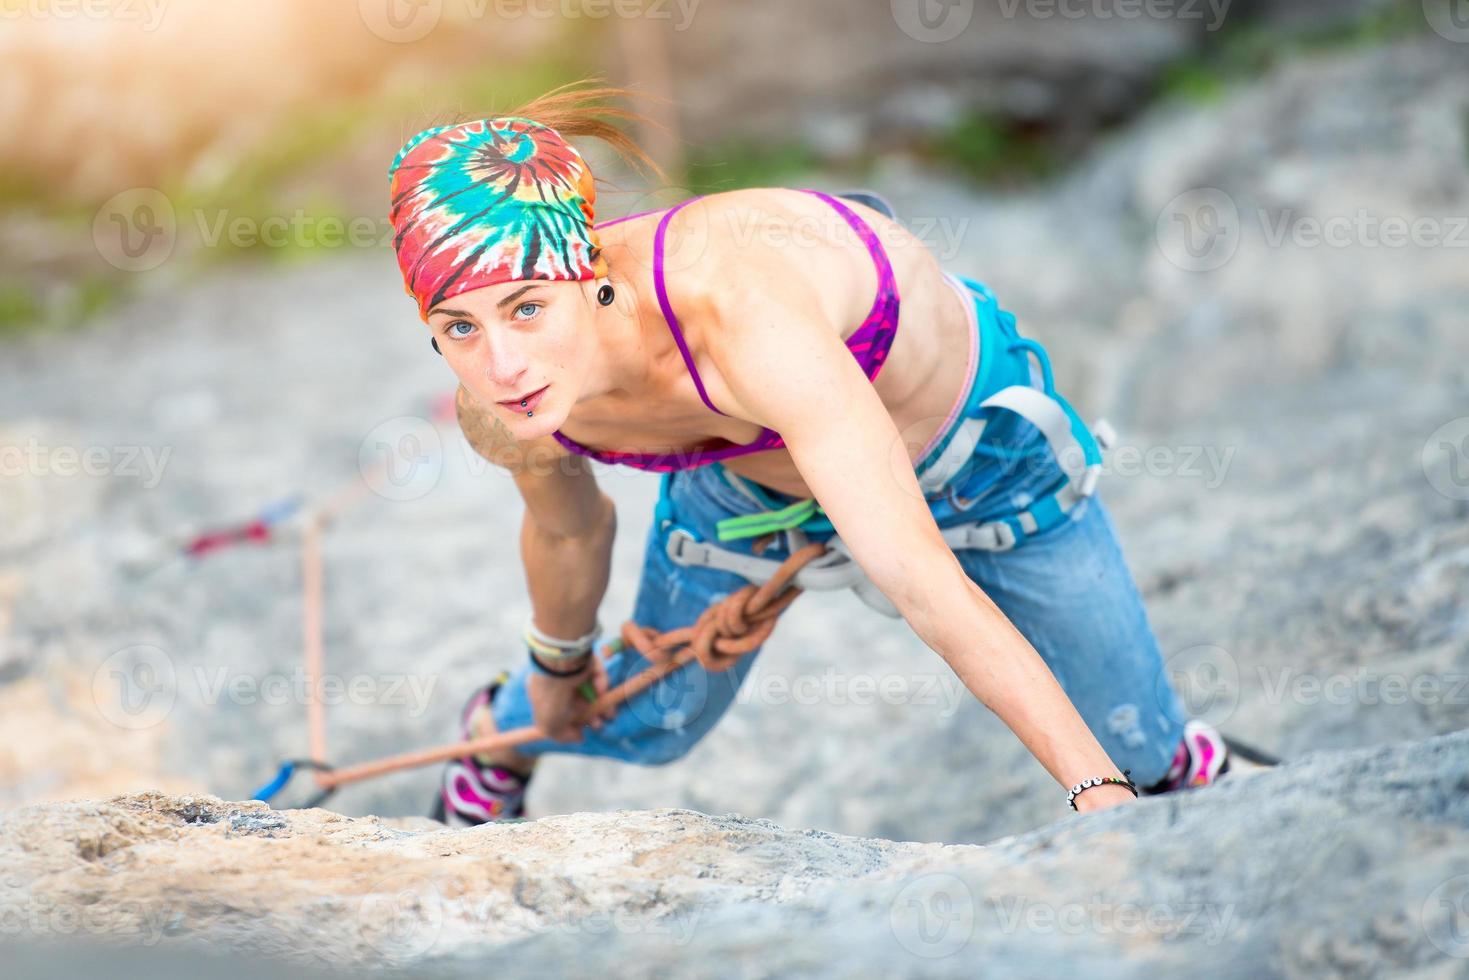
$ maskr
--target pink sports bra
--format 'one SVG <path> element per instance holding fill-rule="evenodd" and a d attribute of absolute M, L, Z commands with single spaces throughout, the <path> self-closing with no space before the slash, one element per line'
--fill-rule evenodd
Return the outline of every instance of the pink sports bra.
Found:
<path fill-rule="evenodd" d="M 894 340 L 899 317 L 900 299 L 893 271 L 883 247 L 864 220 L 835 197 L 816 190 L 801 189 L 819 197 L 835 208 L 865 243 L 877 269 L 878 286 L 874 304 L 859 328 L 845 342 L 870 380 L 876 380 Z M 751 453 L 781 448 L 785 445 L 779 433 L 766 427 L 751 443 L 737 444 L 718 438 L 698 448 L 658 453 L 599 451 L 570 439 L 558 430 L 552 434 L 567 450 L 610 464 L 620 464 L 651 471 L 666 472 L 697 467 L 720 460 Z M 653 278 L 658 302 L 702 400 L 714 412 L 725 415 L 709 400 L 667 295 L 664 277 L 664 241 L 669 221 L 680 208 L 700 198 L 692 198 L 669 209 L 660 222 L 655 233 Z M 650 211 L 624 217 L 598 226 L 603 227 L 655 212 Z"/>

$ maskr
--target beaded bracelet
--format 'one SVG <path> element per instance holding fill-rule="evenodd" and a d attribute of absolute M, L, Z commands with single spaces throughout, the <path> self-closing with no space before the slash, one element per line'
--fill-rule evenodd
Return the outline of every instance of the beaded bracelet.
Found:
<path fill-rule="evenodd" d="M 1068 803 L 1073 811 L 1077 810 L 1075 798 L 1086 789 L 1109 783 L 1121 785 L 1129 789 L 1136 798 L 1139 794 L 1137 786 L 1130 780 L 1130 769 L 1124 769 L 1122 778 L 1113 776 L 1093 778 L 1082 781 L 1071 788 L 1067 798 Z"/>

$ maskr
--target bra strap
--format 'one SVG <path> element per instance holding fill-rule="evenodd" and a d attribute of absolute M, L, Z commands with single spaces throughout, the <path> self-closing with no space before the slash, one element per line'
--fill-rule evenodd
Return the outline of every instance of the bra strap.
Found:
<path fill-rule="evenodd" d="M 653 273 L 656 295 L 662 312 L 684 360 L 700 397 L 709 408 L 719 414 L 726 415 L 715 406 L 709 398 L 695 366 L 694 360 L 684 338 L 680 325 L 669 300 L 664 278 L 664 244 L 669 221 L 677 211 L 698 198 L 691 198 L 669 209 L 657 226 L 654 242 L 654 264 Z"/>

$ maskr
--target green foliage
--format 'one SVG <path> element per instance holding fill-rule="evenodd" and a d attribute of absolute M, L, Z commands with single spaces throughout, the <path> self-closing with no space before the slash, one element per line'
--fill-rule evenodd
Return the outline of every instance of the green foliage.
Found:
<path fill-rule="evenodd" d="M 1044 131 L 1027 127 L 992 113 L 976 112 L 966 115 L 953 127 L 934 141 L 927 152 L 936 161 L 949 164 L 980 184 L 1020 184 L 1046 178 L 1060 170 L 1060 154 Z"/>
<path fill-rule="evenodd" d="M 1401 4 L 1375 10 L 1355 19 L 1323 27 L 1307 27 L 1290 30 L 1268 29 L 1250 24 L 1225 28 L 1198 52 L 1175 61 L 1164 71 L 1159 87 L 1160 97 L 1200 104 L 1215 102 L 1232 84 L 1253 79 L 1287 61 L 1325 53 L 1385 43 L 1427 32 L 1429 27 L 1419 4 Z"/>
<path fill-rule="evenodd" d="M 802 174 L 809 173 L 818 167 L 819 161 L 813 151 L 802 143 L 790 141 L 772 145 L 759 144 L 743 141 L 730 141 L 713 148 L 691 154 L 686 164 L 685 182 L 694 194 L 707 194 L 747 187 L 779 186 Z"/>

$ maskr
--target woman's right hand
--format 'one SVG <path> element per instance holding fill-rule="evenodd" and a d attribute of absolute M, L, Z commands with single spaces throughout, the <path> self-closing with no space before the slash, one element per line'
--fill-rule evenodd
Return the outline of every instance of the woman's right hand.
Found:
<path fill-rule="evenodd" d="M 559 742 L 580 742 L 583 738 L 582 729 L 588 724 L 600 729 L 610 714 L 598 715 L 579 689 L 583 685 L 590 682 L 597 695 L 605 693 L 609 685 L 605 666 L 594 653 L 588 655 L 585 666 L 576 674 L 566 678 L 549 676 L 533 669 L 528 678 L 527 691 L 533 714 L 533 722 L 551 740 Z"/>

